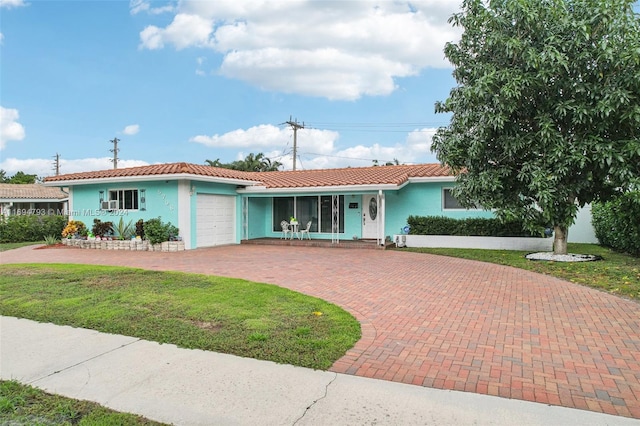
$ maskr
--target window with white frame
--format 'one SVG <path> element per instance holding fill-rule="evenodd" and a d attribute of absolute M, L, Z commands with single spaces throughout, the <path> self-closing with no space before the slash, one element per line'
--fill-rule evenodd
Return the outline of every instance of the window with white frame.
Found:
<path fill-rule="evenodd" d="M 452 188 L 442 188 L 442 194 L 443 210 L 468 210 L 462 206 L 452 193 Z M 480 207 L 476 207 L 469 210 L 480 210 Z"/>
<path fill-rule="evenodd" d="M 109 201 L 115 202 L 117 210 L 139 210 L 139 195 L 137 189 L 122 189 L 118 190 L 109 190 Z"/>

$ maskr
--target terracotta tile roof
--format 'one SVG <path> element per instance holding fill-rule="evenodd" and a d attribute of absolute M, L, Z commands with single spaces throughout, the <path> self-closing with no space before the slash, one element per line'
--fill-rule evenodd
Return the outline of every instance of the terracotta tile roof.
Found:
<path fill-rule="evenodd" d="M 0 183 L 0 199 L 18 200 L 19 199 L 38 199 L 63 200 L 68 198 L 68 194 L 64 192 L 59 188 L 53 187 L 46 187 L 40 184 L 14 184 Z"/>
<path fill-rule="evenodd" d="M 45 183 L 67 181 L 97 179 L 124 177 L 165 175 L 178 174 L 190 174 L 198 176 L 204 176 L 235 179 L 253 180 L 253 173 L 249 172 L 245 172 L 181 162 L 179 163 L 171 163 L 115 169 L 67 174 L 45 178 Z"/>
<path fill-rule="evenodd" d="M 406 165 L 380 166 L 334 169 L 324 169 L 297 171 L 267 172 L 260 173 L 260 181 L 268 188 L 294 188 L 336 186 L 371 185 L 382 185 L 387 184 L 400 185 L 406 182 L 409 178 L 422 177 L 448 177 L 453 176 L 448 167 L 444 167 L 438 164 L 423 164 L 419 165 Z"/>
<path fill-rule="evenodd" d="M 183 174 L 244 180 L 249 184 L 254 182 L 271 189 L 282 188 L 300 188 L 334 186 L 375 185 L 400 185 L 406 182 L 409 178 L 452 177 L 450 169 L 437 164 L 404 165 L 360 167 L 336 169 L 318 169 L 298 171 L 256 172 L 245 172 L 188 163 L 170 163 L 164 164 L 68 174 L 45 178 L 45 183 L 123 177 Z"/>

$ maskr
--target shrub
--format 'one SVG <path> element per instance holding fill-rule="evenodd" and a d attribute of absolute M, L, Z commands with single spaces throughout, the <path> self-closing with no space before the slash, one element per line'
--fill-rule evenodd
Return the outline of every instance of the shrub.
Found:
<path fill-rule="evenodd" d="M 85 224 L 81 221 L 76 221 L 70 220 L 64 228 L 61 234 L 63 238 L 67 238 L 73 236 L 77 234 L 83 236 L 88 234 Z"/>
<path fill-rule="evenodd" d="M 15 215 L 7 217 L 0 216 L 0 242 L 4 243 L 42 241 L 49 235 L 60 235 L 67 222 L 67 217 L 62 215 Z"/>
<path fill-rule="evenodd" d="M 157 244 L 165 241 L 169 241 L 177 237 L 179 231 L 177 227 L 173 226 L 170 222 L 166 224 L 162 222 L 160 217 L 151 219 L 144 222 L 144 230 L 145 238 L 152 244 Z"/>
<path fill-rule="evenodd" d="M 134 226 L 131 220 L 129 222 L 125 223 L 123 218 L 121 216 L 119 220 L 114 229 L 119 239 L 123 240 L 124 239 L 130 239 L 134 234 Z"/>
<path fill-rule="evenodd" d="M 97 236 L 107 236 L 112 235 L 113 231 L 113 223 L 109 221 L 110 222 L 102 222 L 100 219 L 96 218 L 93 220 L 92 233 Z"/>
<path fill-rule="evenodd" d="M 610 201 L 603 203 L 594 203 L 592 207 L 592 223 L 594 227 L 595 233 L 601 245 L 609 247 L 617 251 L 624 252 L 640 257 L 640 192 L 637 191 L 624 194 Z"/>
<path fill-rule="evenodd" d="M 144 223 L 143 219 L 139 219 L 135 224 L 136 236 L 138 236 L 144 239 L 145 234 L 144 233 Z"/>
<path fill-rule="evenodd" d="M 55 245 L 59 240 L 57 234 L 55 235 L 48 235 L 44 237 L 45 244 L 48 245 Z"/>
<path fill-rule="evenodd" d="M 408 221 L 411 235 L 439 235 L 472 236 L 529 237 L 540 237 L 526 230 L 522 222 L 515 221 L 503 222 L 496 218 L 477 218 L 457 219 L 440 216 L 409 216 Z"/>

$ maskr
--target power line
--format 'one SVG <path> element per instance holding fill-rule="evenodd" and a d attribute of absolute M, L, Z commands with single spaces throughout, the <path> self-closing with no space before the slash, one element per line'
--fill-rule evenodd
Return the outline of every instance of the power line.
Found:
<path fill-rule="evenodd" d="M 370 161 L 374 162 L 375 161 L 381 161 L 378 159 L 373 159 L 357 157 L 340 156 L 338 155 L 323 154 L 307 152 L 304 152 L 300 154 L 322 157 L 340 158 L 343 159 L 355 160 Z M 382 162 L 391 162 L 395 161 L 395 159 L 393 160 L 386 160 Z"/>
<path fill-rule="evenodd" d="M 333 128 L 324 130 L 331 130 L 343 132 L 351 132 L 374 133 L 407 133 L 422 132 L 426 133 L 431 130 L 418 129 L 408 130 L 407 129 L 403 130 L 391 130 L 369 129 L 359 129 L 353 128 L 355 129 L 343 128 Z"/>
<path fill-rule="evenodd" d="M 406 128 L 437 127 L 446 126 L 449 122 L 441 121 L 436 122 L 387 122 L 389 123 L 381 122 L 312 122 L 308 123 L 309 126 L 318 127 L 347 128 L 372 128 L 376 129 L 383 128 Z"/>

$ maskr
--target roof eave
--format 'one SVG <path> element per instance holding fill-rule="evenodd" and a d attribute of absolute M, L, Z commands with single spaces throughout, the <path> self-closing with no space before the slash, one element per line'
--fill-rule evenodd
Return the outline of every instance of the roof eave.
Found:
<path fill-rule="evenodd" d="M 68 200 L 68 197 L 62 198 L 37 198 L 29 197 L 31 198 L 4 197 L 0 197 L 0 202 L 4 203 L 9 202 L 17 202 L 21 203 L 28 202 L 63 202 Z"/>
<path fill-rule="evenodd" d="M 453 176 L 434 176 L 432 177 L 410 177 L 408 180 L 409 183 L 419 183 L 440 182 L 455 182 L 457 177 Z"/>
<path fill-rule="evenodd" d="M 161 180 L 187 180 L 238 185 L 255 185 L 261 182 L 234 178 L 228 178 L 212 176 L 207 176 L 185 173 L 178 174 L 165 174 L 151 175 L 129 176 L 106 177 L 102 178 L 80 179 L 65 180 L 46 182 L 42 185 L 49 186 L 70 186 L 105 183 L 120 183 L 150 181 Z"/>
<path fill-rule="evenodd" d="M 243 194 L 254 194 L 277 193 L 310 193 L 343 192 L 366 191 L 391 190 L 396 190 L 404 185 L 388 184 L 369 184 L 367 185 L 345 185 L 325 186 L 303 187 L 289 187 L 267 188 L 263 186 L 254 186 L 243 189 L 238 189 L 237 192 Z"/>

